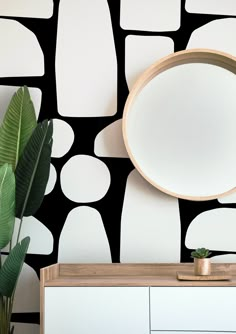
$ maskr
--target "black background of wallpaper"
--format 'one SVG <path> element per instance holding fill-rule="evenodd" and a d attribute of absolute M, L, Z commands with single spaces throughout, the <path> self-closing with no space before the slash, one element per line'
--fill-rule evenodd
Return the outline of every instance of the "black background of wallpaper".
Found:
<path fill-rule="evenodd" d="M 112 23 L 118 66 L 118 102 L 117 112 L 114 116 L 102 117 L 63 117 L 58 114 L 57 107 L 55 67 L 55 61 L 59 0 L 54 0 L 54 15 L 48 19 L 9 17 L 0 17 L 15 20 L 19 22 L 34 33 L 37 37 L 45 57 L 45 74 L 40 77 L 18 77 L 0 78 L 0 85 L 21 86 L 25 85 L 40 88 L 42 92 L 42 101 L 39 120 L 47 118 L 56 118 L 66 121 L 73 129 L 75 136 L 74 142 L 69 152 L 61 158 L 52 158 L 52 162 L 56 169 L 58 178 L 53 191 L 46 196 L 40 209 L 35 215 L 52 233 L 54 240 L 53 252 L 49 255 L 28 254 L 25 261 L 36 270 L 38 276 L 40 268 L 57 262 L 59 237 L 68 213 L 74 208 L 80 205 L 71 201 L 64 196 L 60 187 L 60 171 L 69 158 L 78 154 L 84 154 L 94 156 L 94 141 L 98 133 L 108 125 L 121 118 L 125 101 L 128 94 L 128 89 L 125 77 L 125 37 L 129 35 L 158 36 L 166 36 L 173 39 L 176 51 L 184 50 L 193 31 L 203 25 L 213 20 L 231 16 L 196 14 L 190 14 L 185 11 L 185 0 L 181 0 L 181 25 L 178 31 L 170 32 L 148 32 L 133 30 L 123 30 L 120 26 L 120 0 L 107 0 L 109 6 Z M 128 158 L 99 158 L 108 166 L 111 176 L 111 185 L 105 197 L 96 202 L 87 204 L 98 210 L 101 214 L 109 242 L 113 262 L 119 262 L 120 246 L 120 222 L 127 177 L 134 167 Z M 198 202 L 179 200 L 181 223 L 181 262 L 190 262 L 190 250 L 185 247 L 184 242 L 187 229 L 192 220 L 200 213 L 209 210 L 222 207 L 236 207 L 236 204 L 220 204 L 217 200 Z M 39 313 L 18 313 L 13 315 L 12 321 L 39 324 Z M 228 253 L 213 250 L 213 255 Z"/>

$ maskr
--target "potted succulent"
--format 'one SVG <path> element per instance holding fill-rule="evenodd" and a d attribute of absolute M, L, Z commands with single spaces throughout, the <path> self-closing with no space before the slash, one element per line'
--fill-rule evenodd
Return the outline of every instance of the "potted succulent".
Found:
<path fill-rule="evenodd" d="M 2 123 L 0 127 L 0 334 L 13 334 L 14 327 L 11 327 L 11 318 L 14 300 L 14 296 L 19 276 L 23 265 L 30 241 L 30 237 L 21 238 L 21 229 L 24 216 L 31 216 L 37 211 L 42 202 L 49 175 L 52 144 L 52 137 L 53 129 L 51 121 L 45 120 L 41 123 L 37 123 L 34 107 L 27 87 L 21 87 L 13 96 L 6 112 Z M 20 221 L 19 225 L 15 224 L 16 216 Z M 17 234 L 16 241 L 12 233 Z"/>
<path fill-rule="evenodd" d="M 210 249 L 202 248 L 197 248 L 196 250 L 191 252 L 191 256 L 194 260 L 194 274 L 197 275 L 210 275 L 211 273 L 211 262 L 210 258 L 208 258 L 211 254 L 212 253 L 208 250 Z"/>

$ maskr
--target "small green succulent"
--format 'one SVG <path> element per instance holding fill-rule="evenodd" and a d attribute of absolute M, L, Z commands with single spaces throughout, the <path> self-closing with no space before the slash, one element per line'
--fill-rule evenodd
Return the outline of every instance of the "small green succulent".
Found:
<path fill-rule="evenodd" d="M 197 248 L 196 250 L 191 252 L 191 257 L 194 258 L 206 258 L 210 256 L 211 255 L 211 251 L 210 253 L 209 249 L 203 248 Z"/>

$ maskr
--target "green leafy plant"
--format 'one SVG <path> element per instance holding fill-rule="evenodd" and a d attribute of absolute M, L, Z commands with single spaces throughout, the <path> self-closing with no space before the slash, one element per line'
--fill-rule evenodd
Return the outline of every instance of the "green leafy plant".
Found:
<path fill-rule="evenodd" d="M 30 241 L 29 236 L 21 239 L 20 235 L 24 216 L 32 216 L 39 208 L 43 199 L 49 175 L 52 144 L 53 125 L 51 121 L 45 120 L 41 123 L 37 123 L 34 107 L 27 87 L 22 87 L 13 95 L 0 128 L 0 252 L 0 334 L 13 334 L 14 328 L 10 325 L 16 287 L 23 266 Z M 13 240 L 13 235 L 16 217 L 20 219 L 18 230 L 14 232 L 17 234 L 16 241 Z"/>
<path fill-rule="evenodd" d="M 200 259 L 209 257 L 211 255 L 211 251 L 210 253 L 209 249 L 203 248 L 197 248 L 196 250 L 191 252 L 191 256 L 192 258 L 196 258 Z"/>

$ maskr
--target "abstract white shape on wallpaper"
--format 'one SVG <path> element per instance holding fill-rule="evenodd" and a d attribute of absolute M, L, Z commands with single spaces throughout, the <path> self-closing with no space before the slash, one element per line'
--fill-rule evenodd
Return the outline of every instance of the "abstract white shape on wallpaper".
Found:
<path fill-rule="evenodd" d="M 48 18 L 52 16 L 53 12 L 53 0 L 39 0 L 41 1 L 35 0 L 0 0 L 0 15 L 3 16 L 12 16 L 23 17 L 44 18 Z"/>
<path fill-rule="evenodd" d="M 124 202 L 121 221 L 121 249 L 120 256 L 121 262 L 179 262 L 180 260 L 180 220 L 178 203 L 178 199 L 167 195 L 152 187 L 148 182 L 144 180 L 138 172 L 134 169 L 130 174 L 127 180 Z"/>
<path fill-rule="evenodd" d="M 105 196 L 107 192 L 110 185 L 111 180 L 110 173 L 106 165 L 100 160 L 91 156 L 87 155 L 77 155 L 68 160 L 66 164 L 63 167 L 61 173 L 61 187 L 63 192 L 66 197 L 75 202 L 80 202 L 82 203 L 98 201 Z"/>
<path fill-rule="evenodd" d="M 39 334 L 40 332 L 40 326 L 36 324 L 24 323 L 19 323 L 11 322 L 12 325 L 14 325 L 14 334 Z"/>
<path fill-rule="evenodd" d="M 51 162 L 50 167 L 50 169 L 49 178 L 45 192 L 45 195 L 49 194 L 54 188 L 57 178 L 57 173 L 55 168 L 52 164 Z"/>
<path fill-rule="evenodd" d="M 68 215 L 60 236 L 58 256 L 58 262 L 73 263 L 107 263 L 111 263 L 111 258 L 110 249 L 108 241 L 101 216 L 99 212 L 93 208 L 86 206 L 82 206 L 74 209 Z"/>
<path fill-rule="evenodd" d="M 62 120 L 58 119 L 53 119 L 53 142 L 52 153 L 52 157 L 61 157 L 65 155 L 70 149 L 74 141 L 74 134 L 73 130 L 70 125 L 66 122 Z"/>
<path fill-rule="evenodd" d="M 122 28 L 126 29 L 150 31 L 176 31 L 180 26 L 180 20 L 181 0 L 121 0 L 120 23 Z"/>
<path fill-rule="evenodd" d="M 44 73 L 44 56 L 38 41 L 34 33 L 15 20 L 0 19 L 0 42 L 1 46 L 0 59 L 0 77 L 33 76 L 42 76 Z"/>
<path fill-rule="evenodd" d="M 18 90 L 19 86 L 0 86 L 0 107 L 1 105 L 0 112 L 0 121 L 2 121 L 5 111 L 6 111 L 12 97 L 14 93 Z M 38 117 L 40 111 L 42 96 L 42 92 L 39 88 L 29 87 L 28 87 L 30 92 L 31 98 L 33 102 L 35 110 L 36 116 Z"/>
<path fill-rule="evenodd" d="M 39 279 L 34 269 L 25 263 L 24 263 L 22 271 L 18 281 L 16 290 L 15 299 L 13 307 L 13 312 L 39 312 L 39 296 L 40 298 L 39 290 L 40 284 Z"/>
<path fill-rule="evenodd" d="M 218 208 L 212 210 L 206 211 L 200 214 L 192 221 L 187 230 L 185 242 L 186 246 L 190 249 L 194 249 L 198 247 L 204 247 L 208 248 L 212 250 L 225 251 L 236 251 L 235 233 L 236 225 L 236 209 L 226 208 Z"/>
<path fill-rule="evenodd" d="M 79 117 L 97 117 L 115 115 L 117 106 L 117 63 L 109 8 L 106 0 L 89 1 L 87 0 L 61 0 L 59 10 L 58 28 L 56 58 L 56 77 L 57 87 L 58 109 L 59 114 L 64 116 Z"/>
<path fill-rule="evenodd" d="M 124 143 L 122 133 L 122 120 L 120 119 L 109 125 L 100 132 L 98 134 L 95 139 L 94 151 L 97 156 L 106 157 L 111 157 L 128 158 L 128 156 Z"/>
<path fill-rule="evenodd" d="M 218 197 L 218 202 L 223 204 L 232 203 L 236 203 L 236 192 L 235 192 L 231 194 L 230 195 L 219 198 Z"/>
<path fill-rule="evenodd" d="M 213 14 L 230 15 L 236 15 L 236 1 L 234 0 L 186 0 L 186 4 L 185 7 L 188 12 L 193 13 Z"/>
<path fill-rule="evenodd" d="M 207 24 L 202 26 L 194 31 L 193 32 L 188 42 L 187 49 L 196 48 L 203 48 L 214 49 L 222 51 L 236 56 L 236 45 L 235 41 L 236 29 L 236 18 L 227 18 L 225 19 L 221 19 L 212 21 Z"/>
<path fill-rule="evenodd" d="M 53 238 L 52 234 L 45 225 L 40 222 L 39 220 L 32 216 L 28 216 L 30 217 L 24 217 L 20 236 L 20 240 L 27 236 L 30 236 L 31 240 L 30 239 L 30 243 L 27 254 L 49 254 L 52 252 L 53 248 Z M 13 239 L 13 244 L 15 244 L 20 221 L 18 218 L 16 218 L 14 231 L 12 241 Z M 4 250 L 4 251 L 8 251 L 8 247 L 7 246 Z"/>
<path fill-rule="evenodd" d="M 156 36 L 141 36 L 127 35 L 125 42 L 125 68 L 126 80 L 130 91 L 135 81 L 142 72 L 155 62 L 161 58 L 173 52 L 174 52 L 174 43 L 172 39 L 168 37 Z"/>
<path fill-rule="evenodd" d="M 220 255 L 211 257 L 211 262 L 214 263 L 235 263 L 236 261 L 236 254 L 223 254 L 225 255 Z"/>

